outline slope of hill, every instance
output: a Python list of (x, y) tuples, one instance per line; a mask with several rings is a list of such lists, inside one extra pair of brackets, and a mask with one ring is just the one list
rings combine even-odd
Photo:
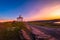
[(0, 40), (20, 40), (25, 39), (20, 31), (22, 30), (26, 31), (29, 30), (25, 27), (26, 25), (22, 22), (2, 22), (4, 23), (0, 23)]

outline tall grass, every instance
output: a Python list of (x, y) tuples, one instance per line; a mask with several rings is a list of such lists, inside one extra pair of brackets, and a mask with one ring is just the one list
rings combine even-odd
[(19, 34), (19, 30), (20, 32), (23, 28), (23, 30), (27, 30), (27, 28), (26, 28), (24, 23), (22, 22), (6, 22), (2, 23), (2, 26), (0, 26), (1, 27), (3, 26), (2, 30), (1, 28), (0, 30), (0, 40), (21, 40), (20, 36), (22, 37), (23, 35), (19, 35), (22, 34), (22, 33)]

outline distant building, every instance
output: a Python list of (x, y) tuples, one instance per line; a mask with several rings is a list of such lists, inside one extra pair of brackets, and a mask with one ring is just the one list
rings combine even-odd
[(20, 15), (21, 16), (17, 17), (17, 21), (20, 22), (22, 22), (23, 21), (23, 17)]

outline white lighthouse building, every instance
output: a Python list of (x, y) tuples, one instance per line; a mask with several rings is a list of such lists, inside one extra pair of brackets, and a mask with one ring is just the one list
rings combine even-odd
[(23, 17), (20, 15), (21, 16), (17, 17), (17, 21), (20, 22), (22, 22), (23, 21)]

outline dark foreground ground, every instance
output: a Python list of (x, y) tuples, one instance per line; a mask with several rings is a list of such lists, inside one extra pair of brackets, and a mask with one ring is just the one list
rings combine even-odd
[(50, 28), (42, 26), (32, 25), (33, 24), (28, 24), (31, 28), (33, 35), (34, 33), (37, 37), (37, 39), (42, 38), (45, 40), (60, 40), (60, 28)]
[[(18, 22), (15, 22), (11, 23), (2, 23), (0, 27), (0, 40), (60, 40), (60, 28), (56, 28), (58, 29), (54, 28), (48, 28), (43, 26), (39, 26), (28, 23)], [(4, 26), (5, 26), (5, 27), (4, 28)]]

